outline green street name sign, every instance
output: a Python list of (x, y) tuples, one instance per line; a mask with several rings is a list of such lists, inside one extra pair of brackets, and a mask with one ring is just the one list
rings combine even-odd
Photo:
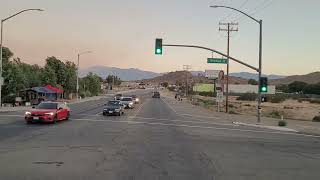
[(213, 63), (224, 64), (228, 64), (228, 59), (218, 58), (207, 58), (207, 63)]

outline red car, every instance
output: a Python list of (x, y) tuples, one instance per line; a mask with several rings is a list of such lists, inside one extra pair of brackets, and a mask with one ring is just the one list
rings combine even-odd
[(25, 119), (28, 124), (30, 123), (37, 122), (48, 122), (55, 123), (58, 121), (64, 120), (68, 120), (70, 115), (70, 110), (65, 103), (59, 102), (41, 102), (40, 104), (29, 111), (25, 112)]

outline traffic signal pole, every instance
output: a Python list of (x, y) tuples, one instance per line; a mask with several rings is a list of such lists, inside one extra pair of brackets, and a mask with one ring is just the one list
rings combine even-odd
[(257, 68), (244, 62), (233, 57), (227, 55), (216, 50), (209, 48), (201, 46), (191, 45), (172, 44), (164, 44), (161, 46), (174, 47), (178, 47), (193, 48), (202, 49), (216, 53), (224, 57), (229, 58), (229, 59), (234, 61), (245, 66), (258, 72), (259, 72), (259, 68)]
[(262, 73), (262, 20), (260, 20), (259, 23), (260, 27), (259, 44), (259, 72), (258, 70), (259, 75), (258, 92), (258, 105), (257, 110), (258, 118), (257, 123), (260, 124), (261, 122), (261, 81), (260, 81)]

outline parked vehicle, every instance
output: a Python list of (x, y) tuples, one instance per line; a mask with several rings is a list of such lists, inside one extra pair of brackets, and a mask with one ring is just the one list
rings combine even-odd
[(160, 98), (160, 93), (158, 91), (154, 91), (156, 92), (153, 92), (153, 94), (152, 98)]
[(103, 115), (115, 115), (120, 116), (124, 113), (123, 111), (123, 107), (120, 101), (116, 100), (110, 100), (112, 101), (108, 101), (108, 102), (105, 106), (103, 110)]
[(41, 102), (41, 103), (32, 109), (28, 111), (25, 112), (25, 119), (28, 124), (30, 123), (37, 122), (48, 122), (55, 123), (58, 121), (64, 120), (68, 120), (70, 116), (70, 110), (66, 103), (60, 102)]
[(133, 97), (124, 97), (120, 100), (121, 104), (123, 104), (125, 108), (128, 108), (133, 109), (134, 107), (134, 102), (132, 98)]

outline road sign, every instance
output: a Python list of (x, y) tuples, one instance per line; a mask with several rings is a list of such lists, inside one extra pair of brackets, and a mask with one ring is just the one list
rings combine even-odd
[(219, 74), (221, 74), (221, 71), (222, 71), (223, 74), (223, 71), (221, 70), (210, 70), (205, 70), (205, 77), (209, 78), (210, 79), (218, 79), (219, 78)]
[(211, 63), (224, 64), (228, 64), (228, 59), (220, 58), (207, 58), (207, 63)]

